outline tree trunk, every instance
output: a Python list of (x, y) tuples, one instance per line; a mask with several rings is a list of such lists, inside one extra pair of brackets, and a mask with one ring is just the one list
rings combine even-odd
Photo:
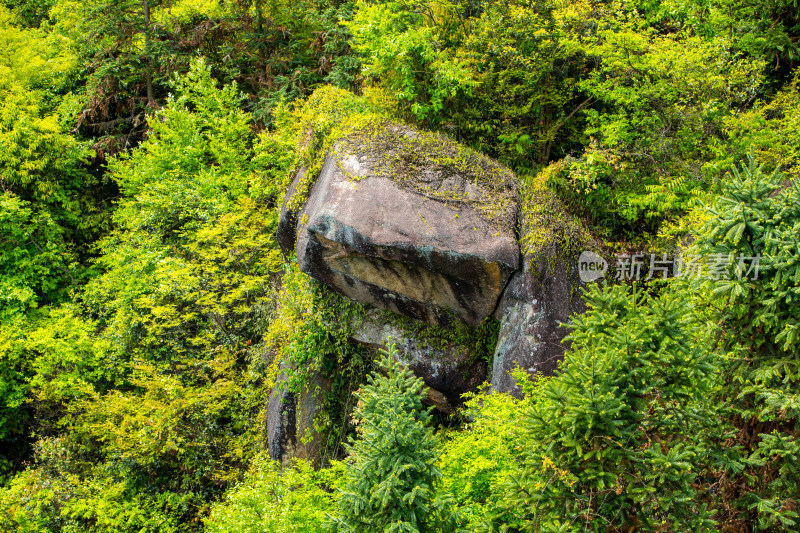
[(266, 59), (265, 50), (265, 45), (266, 45), (263, 25), (262, 0), (254, 0), (255, 14), (255, 19), (257, 39), (258, 53), (259, 60), (261, 64), (261, 69), (260, 84), (267, 87), (269, 78), (269, 70)]
[(150, 11), (149, 0), (143, 0), (145, 35), (145, 74), (146, 82), (147, 106), (151, 108), (155, 108), (156, 104), (153, 93), (153, 87), (150, 42)]

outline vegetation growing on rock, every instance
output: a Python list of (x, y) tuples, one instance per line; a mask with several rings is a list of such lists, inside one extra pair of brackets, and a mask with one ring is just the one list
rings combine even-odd
[[(516, 221), (517, 209), (517, 179), (511, 171), (482, 154), (456, 143), (439, 133), (414, 131), (404, 126), (385, 121), (373, 124), (341, 140), (335, 151), (338, 158), (353, 154), (364, 162), (370, 176), (391, 179), (402, 186), (439, 201), (446, 205), (467, 203), (475, 206), (488, 221), (500, 227), (513, 227)], [(356, 182), (364, 176), (351, 176)]]
[(548, 176), (558, 171), (558, 162), (544, 169), (537, 177), (526, 177), (523, 181), (520, 220), (520, 242), (522, 254), (531, 265), (536, 262), (545, 258), (560, 259), (568, 263), (574, 264), (582, 251), (595, 247), (592, 234), (577, 217), (567, 211), (562, 202), (552, 190), (547, 187)]
[(350, 460), (346, 466), (345, 479), (339, 497), (339, 511), (325, 530), (334, 532), (407, 531), (451, 531), (453, 527), (453, 514), (446, 501), (437, 496), (436, 485), (441, 475), (437, 467), (438, 453), (434, 436), (429, 423), (429, 413), (422, 407), (422, 381), (396, 360), (396, 349), (390, 344), (382, 353), (378, 368), (387, 375), (373, 374), (357, 394), (358, 402), (355, 413), (358, 437), (349, 448)]
[[(800, 524), (800, 375), (798, 371), (800, 274), (800, 18), (795, 0), (625, 1), (261, 0), (5, 0), (0, 12), (0, 531), (33, 533), (192, 533), (207, 531), (319, 531), (327, 524), (343, 531), (685, 531), (797, 531)], [(285, 191), (301, 167), (307, 172), (288, 203), (297, 212), (330, 152), (343, 156), (368, 146), (374, 172), (444, 203), (476, 202), (487, 219), (513, 228), (519, 203), (519, 241), (537, 275), (575, 255), (598, 240), (609, 249), (671, 250), (715, 264), (717, 276), (590, 289), (588, 312), (573, 319), (572, 345), (555, 374), (530, 381), (520, 372), (525, 398), (480, 390), (450, 415), (427, 415), (415, 380), (396, 364), (375, 375), (372, 353), (350, 338), (365, 309), (313, 281), (280, 252), (274, 235)], [(320, 374), (330, 383), (315, 423), (323, 454), (316, 469), (301, 460), (282, 468), (268, 457), (266, 408), (281, 370), (291, 391), (303, 391)], [(458, 348), (478, 362), (493, 352), (498, 323), (446, 330), (391, 317), (421, 343)], [(436, 175), (419, 174), (423, 160)], [(448, 186), (457, 174), (465, 186)]]
[[(478, 152), (456, 143), (441, 133), (417, 131), (390, 119), (390, 105), (384, 102), (386, 96), (377, 91), (360, 98), (348, 92), (327, 87), (315, 92), (296, 114), (296, 126), (298, 131), (299, 163), (306, 171), (293, 196), (286, 205), (289, 210), (296, 210), (301, 207), (322, 166), (325, 156), (331, 153), (339, 160), (350, 155), (360, 158), (371, 176), (391, 179), (404, 187), (446, 203), (469, 203), (478, 207), (488, 221), (504, 227), (514, 226), (516, 215), (518, 181), (510, 170)], [(362, 179), (364, 175), (348, 175), (354, 182)], [(474, 183), (474, 190), (464, 190), (464, 184)], [(448, 187), (449, 178), (456, 178), (457, 183)]]

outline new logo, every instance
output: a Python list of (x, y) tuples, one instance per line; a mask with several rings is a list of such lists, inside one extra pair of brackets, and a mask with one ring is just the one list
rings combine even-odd
[(583, 251), (579, 257), (579, 276), (581, 280), (586, 283), (602, 278), (608, 269), (608, 263), (599, 255), (591, 251)]

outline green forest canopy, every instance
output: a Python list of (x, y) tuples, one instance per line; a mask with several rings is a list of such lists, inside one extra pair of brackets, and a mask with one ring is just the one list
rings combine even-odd
[[(800, 525), (800, 9), (795, 0), (423, 1), (3, 0), (0, 14), (0, 530), (21, 532), (370, 531), (796, 531)], [(759, 279), (680, 281), (590, 290), (588, 313), (575, 318), (571, 348), (557, 376), (525, 383), (526, 398), (476, 393), (462, 414), (435, 429), (419, 402), (419, 385), (398, 365), (383, 364), (382, 374), (329, 323), (349, 306), (314, 283), (281, 256), (275, 238), (280, 203), (298, 162), (320, 156), (298, 148), (309, 126), (320, 141), (350, 112), (371, 114), (444, 134), (507, 165), (525, 182), (544, 184), (611, 250), (671, 250), (691, 234), (689, 253), (763, 258)], [(282, 470), (267, 458), (264, 411), (281, 360), (307, 368), (334, 368), (346, 383), (318, 423), (342, 451), (317, 470), (301, 460)], [(371, 374), (355, 416), (346, 395)], [(403, 427), (404, 448), (387, 439), (387, 428)], [(378, 459), (397, 457), (394, 470)]]

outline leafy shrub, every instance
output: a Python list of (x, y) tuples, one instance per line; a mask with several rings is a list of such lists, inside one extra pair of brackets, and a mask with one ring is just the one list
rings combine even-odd
[(716, 156), (725, 151), (724, 121), (739, 109), (745, 108), (759, 92), (763, 63), (737, 54), (724, 39), (707, 40), (687, 35), (651, 35), (625, 22), (611, 18), (609, 29), (599, 31), (584, 45), (586, 53), (597, 58), (598, 67), (578, 84), (598, 103), (586, 112), (587, 126), (583, 133), (589, 138), (580, 158), (565, 162), (562, 174), (554, 174), (550, 184), (575, 208), (583, 210), (595, 224), (608, 233), (640, 233), (643, 228), (655, 235), (663, 222), (677, 220), (709, 193), (716, 191), (727, 167), (714, 164)]
[[(130, 355), (137, 352), (149, 359), (189, 353), (195, 355), (214, 345), (225, 345), (241, 351), (256, 339), (243, 332), (252, 326), (251, 308), (267, 290), (270, 274), (278, 270), (282, 261), (273, 235), (278, 215), (263, 198), (260, 204), (246, 197), (250, 183), (257, 184), (259, 194), (275, 193), (263, 185), (252, 161), (254, 140), (248, 124), (249, 116), (238, 109), (242, 97), (234, 85), (218, 89), (207, 64), (198, 60), (189, 75), (176, 81), (177, 94), (153, 119), (153, 131), (148, 140), (128, 156), (113, 159), (109, 165), (127, 198), (121, 202), (114, 216), (117, 229), (101, 243), (103, 274), (87, 286), (84, 301), (96, 312), (115, 339), (115, 345)], [(283, 159), (270, 160), (271, 165), (283, 165)], [(279, 171), (270, 168), (263, 172), (269, 176)]]
[(800, 74), (796, 74), (794, 80), (788, 84), (770, 100), (762, 102), (747, 112), (728, 117), (725, 122), (726, 131), (729, 137), (729, 152), (727, 158), (717, 158), (727, 168), (740, 161), (746, 159), (748, 153), (752, 153), (765, 169), (779, 169), (788, 177), (797, 177), (800, 173)]
[(282, 471), (277, 463), (261, 454), (252, 459), (246, 478), (227, 492), (224, 500), (212, 506), (211, 515), (205, 522), (206, 530), (212, 533), (316, 533), (321, 531), (327, 514), (335, 511), (336, 497), (333, 491), (342, 481), (343, 463), (335, 463), (329, 468), (315, 471), (308, 462), (298, 459)]
[[(26, 401), (37, 410), (42, 450), (55, 432), (64, 454), (38, 453), (30, 470), (11, 481), (13, 486), (36, 492), (47, 501), (14, 507), (15, 527), (44, 520), (52, 531), (193, 531), (199, 530), (208, 502), (220, 496), (228, 484), (238, 478), (243, 465), (260, 447), (260, 412), (266, 405), (264, 376), (249, 361), (260, 357), (265, 295), (269, 294), (271, 277), (282, 261), (273, 235), (278, 215), (268, 196), (259, 203), (247, 197), (248, 185), (278, 172), (274, 167), (257, 176), (251, 159), (254, 139), (245, 113), (238, 110), (240, 96), (234, 87), (218, 88), (207, 66), (197, 61), (191, 74), (175, 83), (179, 93), (156, 117), (153, 135), (135, 152), (110, 163), (126, 194), (115, 216), (116, 230), (101, 243), (101, 274), (86, 286), (73, 310), (58, 311), (25, 333), (24, 343), (8, 338), (13, 363), (23, 362), (23, 388), (32, 387), (21, 401), (15, 384), (10, 402)], [(47, 485), (65, 487), (48, 495), (42, 492)], [(259, 194), (271, 194), (269, 186), (259, 184)], [(275, 168), (283, 163), (277, 157), (269, 161)], [(94, 320), (74, 316), (83, 311)]]
[(10, 193), (0, 194), (0, 268), (4, 272), (0, 282), (0, 321), (9, 324), (22, 319), (27, 313), (40, 305), (63, 300), (70, 281), (70, 260), (74, 259), (64, 238), (64, 232), (46, 212), (34, 211), (31, 204)]
[[(521, 436), (522, 428), (519, 423), (519, 416), (527, 407), (528, 399), (519, 400), (508, 394), (486, 391), (475, 395), (466, 401), (463, 414), (468, 422), (456, 430), (447, 431), (442, 436), (442, 456), (439, 465), (443, 475), (438, 490), (452, 500), (453, 504), (466, 523), (466, 529), (470, 530), (487, 519), (496, 508), (504, 490), (502, 484), (514, 470), (518, 452), (517, 443)], [(524, 382), (528, 374), (516, 376)]]
[(397, 99), (420, 121), (430, 120), (435, 121), (440, 115), (446, 103), (472, 76), (465, 60), (454, 56), (452, 48), (442, 46), (442, 42), (453, 37), (444, 32), (449, 16), (458, 15), (458, 11), (443, 2), (362, 2), (352, 21), (345, 23), (352, 36), (353, 46), (362, 55), (366, 73), (379, 78)]
[[(50, 229), (41, 228), (51, 240), (54, 232), (61, 233), (62, 245), (69, 259), (85, 258), (90, 252), (88, 245), (108, 229), (109, 215), (101, 211), (105, 203), (103, 182), (90, 174), (84, 166), (91, 152), (80, 142), (66, 132), (57, 115), (48, 112), (39, 93), (21, 84), (12, 84), (8, 89), (0, 88), (2, 99), (0, 107), (0, 165), (3, 169), (2, 178), (4, 195), (14, 194), (31, 211), (33, 220), (49, 221)], [(58, 276), (62, 283), (84, 281), (78, 272), (67, 273), (62, 271)], [(46, 249), (49, 243), (45, 240), (39, 245)], [(28, 246), (35, 250), (34, 242), (28, 242)]]

